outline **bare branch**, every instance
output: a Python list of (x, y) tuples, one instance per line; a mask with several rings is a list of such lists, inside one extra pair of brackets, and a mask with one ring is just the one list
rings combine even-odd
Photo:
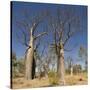
[(74, 16), (65, 21), (63, 23), (64, 26), (69, 23), (71, 23), (75, 21), (75, 19), (76, 21), (78, 17), (76, 16)]
[(76, 48), (78, 44), (75, 44), (72, 48), (68, 49), (70, 48), (66, 49), (64, 46), (64, 51), (68, 52), (72, 51)]
[(40, 44), (40, 40), (36, 45), (35, 49), (34, 47), (34, 51), (35, 53), (38, 48)]
[(56, 43), (56, 45), (54, 42), (52, 45), (51, 43), (49, 47), (52, 48), (54, 48), (57, 55), (59, 54), (60, 47), (59, 49), (60, 46)]
[[(67, 36), (64, 42), (64, 47), (67, 42), (68, 42), (71, 37), (75, 35), (78, 31), (78, 30), (71, 31), (71, 24), (69, 22), (69, 29), (67, 33)], [(80, 30), (79, 29), (79, 31), (80, 31)]]
[(46, 47), (44, 45), (44, 47), (41, 53), (40, 57), (42, 58)]
[(20, 39), (18, 35), (19, 34), (16, 34), (18, 41), (23, 45), (27, 47), (31, 48), (31, 46), (27, 44), (27, 41), (25, 32), (22, 30), (20, 31), (22, 31), (23, 39), (23, 40)]
[(64, 51), (69, 52), (73, 50), (74, 48), (70, 49), (64, 49)]
[(44, 19), (46, 17), (49, 15), (49, 11), (47, 10), (45, 11), (40, 12), (34, 19), (36, 20), (32, 20), (35, 22), (32, 23), (32, 27), (33, 33), (33, 35), (37, 27)]
[(33, 35), (35, 31), (40, 22), (36, 23), (37, 22), (34, 22), (31, 28), (32, 30)]
[(47, 35), (47, 32), (43, 32), (34, 37), (34, 41), (35, 40), (40, 37), (44, 35)]
[(69, 29), (67, 33), (67, 37), (64, 42), (64, 47), (65, 45), (70, 38), (71, 37), (70, 34), (71, 30), (70, 32), (70, 22), (69, 25)]
[(18, 28), (22, 29), (25, 28), (28, 32), (30, 28), (29, 26), (29, 23), (28, 23), (24, 20), (20, 21), (16, 21), (16, 23), (18, 27)]

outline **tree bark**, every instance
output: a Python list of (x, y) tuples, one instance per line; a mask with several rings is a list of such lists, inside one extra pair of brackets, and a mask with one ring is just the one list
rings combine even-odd
[(36, 78), (35, 77), (35, 74), (36, 62), (34, 58), (33, 57), (32, 69), (32, 79)]
[[(26, 59), (26, 79), (29, 80), (30, 78), (30, 80), (34, 78), (33, 76), (34, 76), (35, 71), (32, 70), (35, 70), (35, 66), (34, 63), (35, 65), (34, 54), (34, 41), (32, 33), (32, 32), (31, 30), (30, 37), (30, 43), (29, 44), (31, 48), (28, 49)], [(34, 66), (33, 67), (33, 65), (34, 65)]]
[(57, 72), (58, 76), (60, 79), (61, 84), (65, 85), (65, 74), (64, 61), (64, 54), (63, 43), (60, 47), (60, 55), (58, 57), (57, 68)]
[(35, 40), (41, 36), (43, 36), (43, 35), (48, 33), (45, 32), (41, 33), (36, 36), (33, 35), (33, 32), (35, 28), (34, 27), (36, 26), (33, 26), (30, 31), (30, 38), (29, 47), (30, 47), (27, 52), (26, 59), (26, 78), (27, 80), (32, 79), (34, 79), (35, 75), (35, 71), (36, 63), (34, 57), (34, 44)]

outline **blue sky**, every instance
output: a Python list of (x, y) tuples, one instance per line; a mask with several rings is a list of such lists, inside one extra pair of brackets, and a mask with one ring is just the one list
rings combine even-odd
[[(70, 52), (65, 52), (65, 57), (66, 59), (69, 55), (70, 56), (74, 59), (74, 63), (76, 63), (76, 59), (78, 58), (78, 50), (80, 45), (82, 45), (87, 48), (87, 8), (86, 6), (66, 5), (61, 4), (63, 5), (59, 4), (61, 5), (57, 4), (59, 5), (55, 4), (48, 4), (34, 3), (18, 2), (13, 2), (12, 5), (12, 49), (15, 53), (16, 52), (17, 57), (22, 57), (24, 55), (26, 47), (21, 44), (17, 41), (16, 33), (17, 33), (19, 34), (19, 38), (22, 39), (22, 36), (20, 32), (18, 31), (20, 31), (16, 24), (16, 20), (19, 20), (17, 21), (24, 19), (25, 19), (22, 13), (24, 10), (28, 10), (29, 12), (29, 14), (36, 13), (37, 13), (42, 10), (47, 9), (49, 9), (52, 13), (53, 14), (54, 14), (57, 7), (59, 7), (62, 9), (60, 10), (65, 10), (67, 8), (74, 8), (75, 10), (75, 14), (80, 16), (81, 27), (79, 28), (83, 31), (82, 33), (78, 33), (72, 38), (70, 40), (67, 44), (67, 47), (72, 48), (70, 47), (74, 47), (72, 46), (76, 44), (78, 45)], [(48, 42), (51, 42), (52, 40), (51, 36), (44, 36), (42, 42), (40, 51), (41, 49), (42, 51), (43, 45), (44, 45)], [(41, 24), (37, 29), (37, 32), (35, 33), (42, 32), (42, 28), (43, 28)]]

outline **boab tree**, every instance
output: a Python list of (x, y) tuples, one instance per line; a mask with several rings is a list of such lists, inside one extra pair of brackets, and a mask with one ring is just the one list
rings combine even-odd
[(69, 42), (70, 38), (71, 38), (80, 30), (79, 26), (80, 28), (80, 22), (79, 17), (74, 10), (74, 8), (70, 8), (69, 7), (65, 8), (61, 9), (63, 8), (57, 8), (56, 12), (55, 14), (50, 16), (49, 23), (49, 27), (52, 31), (53, 40), (54, 40), (51, 45), (51, 47), (55, 49), (58, 60), (57, 61), (57, 74), (60, 79), (60, 82), (63, 84), (65, 84), (65, 71), (64, 67), (65, 69), (64, 62), (64, 51), (68, 51), (72, 50), (73, 47), (69, 48), (69, 46), (68, 48), (66, 44)]
[[(18, 26), (21, 30), (23, 37), (22, 38), (24, 39), (20, 40), (20, 38), (18, 38), (21, 43), (27, 47), (25, 54), (25, 57), (26, 61), (25, 59), (26, 69), (25, 76), (27, 80), (30, 80), (34, 78), (35, 74), (35, 68), (36, 64), (34, 63), (36, 63), (34, 58), (34, 54), (36, 50), (37, 46), (37, 44), (35, 44), (36, 40), (42, 36), (48, 33), (44, 32), (42, 32), (37, 35), (36, 36), (37, 32), (36, 34), (35, 32), (38, 27), (45, 19), (45, 16), (46, 18), (48, 14), (48, 10), (44, 10), (37, 13), (35, 13), (31, 15), (29, 14), (27, 10), (24, 11), (23, 9), (24, 20), (18, 21), (16, 21)], [(24, 30), (21, 28), (24, 27)]]

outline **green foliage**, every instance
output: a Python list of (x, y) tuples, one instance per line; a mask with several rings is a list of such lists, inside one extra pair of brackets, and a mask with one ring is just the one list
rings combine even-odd
[(25, 72), (25, 60), (24, 59), (20, 59), (19, 61), (18, 59), (18, 65), (19, 73), (24, 74)]
[(18, 69), (16, 67), (12, 67), (12, 77), (15, 78), (18, 76)]
[(12, 63), (11, 61), (12, 65), (12, 68), (11, 66), (12, 70), (12, 77), (14, 78), (24, 75), (25, 71), (25, 61), (26, 60), (22, 59), (17, 60), (16, 55), (17, 54), (12, 54)]
[(73, 60), (71, 56), (67, 57), (67, 64), (68, 66), (66, 70), (66, 73), (69, 74), (71, 73), (71, 69), (73, 66)]
[(70, 69), (66, 69), (65, 72), (66, 74), (70, 74)]
[(80, 46), (79, 51), (79, 55), (80, 59), (84, 61), (85, 63), (85, 70), (87, 73), (88, 64), (87, 55), (88, 57), (87, 52), (87, 48), (83, 47), (85, 46)]
[(59, 79), (56, 72), (54, 71), (49, 71), (48, 75), (50, 84), (53, 85), (58, 85), (59, 83)]
[(16, 62), (15, 61), (12, 65), (12, 76), (13, 78), (17, 77), (18, 73), (18, 63)]
[(82, 67), (79, 63), (77, 66), (77, 64), (73, 66), (73, 73), (76, 74), (81, 72), (82, 71)]
[(16, 53), (12, 51), (11, 55), (11, 59), (12, 71), (12, 76), (14, 79), (17, 75), (18, 70), (17, 69), (18, 63), (17, 62)]
[(85, 47), (81, 46), (80, 45), (79, 52), (79, 57), (81, 57), (85, 59), (87, 59), (87, 49)]

